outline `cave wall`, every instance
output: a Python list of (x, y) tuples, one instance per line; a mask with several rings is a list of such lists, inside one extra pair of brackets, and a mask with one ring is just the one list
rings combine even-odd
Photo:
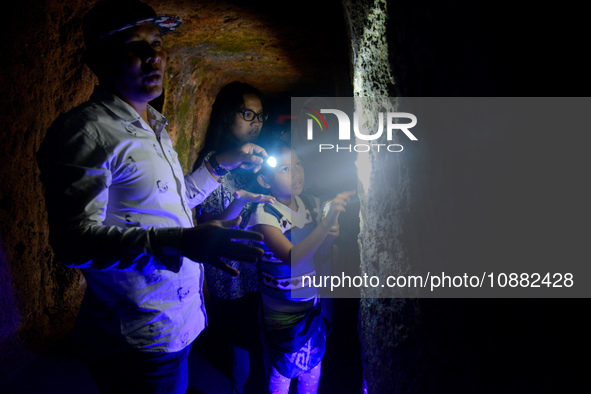
[[(436, 122), (429, 124), (440, 133), (420, 135), (417, 142), (402, 141), (404, 152), (394, 155), (374, 150), (358, 158), (359, 175), (361, 272), (381, 277), (406, 273), (408, 269), (428, 266), (434, 274), (459, 266), (478, 270), (485, 261), (501, 273), (531, 267), (560, 267), (561, 261), (577, 262), (583, 254), (580, 232), (584, 229), (573, 221), (585, 204), (580, 198), (561, 204), (579, 193), (569, 193), (583, 176), (583, 169), (571, 156), (583, 153), (572, 144), (559, 149), (561, 138), (552, 131), (524, 127), (516, 133), (499, 124), (470, 129), (438, 128)], [(352, 45), (353, 85), (355, 97), (514, 97), (587, 95), (589, 90), (576, 42), (580, 32), (560, 24), (561, 29), (546, 29), (548, 23), (561, 20), (561, 16), (540, 7), (514, 8), (507, 2), (467, 2), (344, 0)], [(369, 393), (410, 392), (548, 392), (567, 391), (579, 376), (574, 355), (586, 341), (581, 311), (586, 308), (586, 300), (506, 298), (502, 299), (457, 298), (380, 298), (380, 289), (362, 290), (359, 325), (364, 373)], [(367, 100), (368, 113), (380, 111), (380, 99)], [(440, 122), (452, 123), (457, 120), (443, 113)], [(569, 212), (555, 212), (556, 203)], [(588, 140), (578, 131), (576, 141)], [(378, 142), (387, 143), (384, 135)]]
[(9, 59), (2, 64), (1, 90), (2, 94), (1, 117), (3, 121), (3, 143), (0, 148), (1, 171), (0, 176), (0, 261), (0, 344), (12, 343), (19, 332), (25, 341), (37, 342), (60, 333), (68, 327), (76, 313), (83, 289), (82, 279), (78, 272), (61, 267), (53, 262), (53, 255), (48, 243), (48, 233), (44, 203), (35, 156), (47, 128), (59, 114), (82, 102), (90, 95), (94, 81), (93, 74), (82, 64), (82, 38), (78, 31), (81, 17), (89, 7), (87, 3), (70, 1), (49, 3), (24, 1), (11, 4), (7, 28), (11, 39), (3, 41), (1, 53)]
[[(382, 278), (407, 274), (413, 262), (408, 253), (414, 235), (409, 228), (408, 209), (416, 195), (411, 185), (411, 177), (416, 176), (408, 158), (408, 149), (399, 154), (379, 152), (375, 148), (366, 153), (358, 153), (357, 162), (359, 182), (358, 191), (360, 202), (360, 231), (358, 239), (360, 254), (360, 273)], [(362, 362), (368, 393), (397, 392), (421, 392), (416, 383), (424, 374), (417, 367), (417, 357), (422, 351), (416, 338), (419, 310), (417, 300), (408, 298), (381, 298), (379, 288), (362, 288), (361, 293), (359, 319), (359, 333), (363, 351)], [(388, 55), (391, 49), (387, 34), (388, 22), (388, 3), (384, 0), (369, 1), (344, 1), (352, 45), (351, 50), (354, 97), (364, 98), (362, 106), (356, 108), (370, 114), (387, 111), (396, 112), (398, 108), (388, 98), (397, 96), (393, 70), (398, 64), (391, 64)], [(393, 141), (387, 141), (385, 134), (371, 143), (405, 143), (395, 134)], [(365, 124), (368, 130), (377, 130), (376, 120), (370, 115)], [(356, 143), (366, 143), (359, 139)]]

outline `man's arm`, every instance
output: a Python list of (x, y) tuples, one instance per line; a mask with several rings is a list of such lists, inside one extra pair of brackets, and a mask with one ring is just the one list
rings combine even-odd
[[(205, 161), (190, 174), (185, 176), (185, 183), (187, 190), (187, 198), (189, 202), (189, 206), (193, 208), (202, 203), (219, 184), (220, 177), (216, 174), (208, 161)], [(238, 167), (248, 169), (257, 172), (261, 167), (263, 160), (262, 156), (267, 156), (267, 152), (259, 146), (251, 143), (247, 143), (237, 148), (228, 150), (224, 152), (216, 154), (216, 159), (224, 170), (230, 171)]]
[[(38, 154), (38, 161), (45, 190), (50, 229), (50, 242), (58, 258), (67, 266), (79, 268), (104, 270), (108, 269), (133, 270), (147, 272), (157, 269), (166, 269), (178, 273), (184, 252), (191, 260), (208, 262), (213, 259), (205, 252), (221, 257), (229, 250), (227, 243), (231, 241), (232, 230), (218, 226), (189, 232), (189, 237), (183, 237), (183, 227), (161, 228), (152, 227), (146, 228), (137, 227), (127, 228), (104, 225), (109, 199), (109, 188), (111, 181), (110, 159), (106, 149), (94, 138), (93, 133), (59, 123), (49, 131)], [(213, 241), (201, 251), (206, 257), (200, 260), (200, 252), (194, 249), (182, 250), (182, 242), (199, 244), (215, 232), (217, 244)], [(248, 258), (248, 251), (258, 254), (259, 250), (246, 250), (244, 256)], [(226, 249), (218, 247), (225, 244)]]
[[(262, 156), (267, 156), (266, 150), (259, 146), (251, 143), (247, 143), (237, 148), (216, 154), (216, 159), (223, 169), (229, 171), (239, 167), (251, 170), (256, 173), (261, 167), (263, 160)], [(219, 186), (219, 177), (213, 170), (209, 162), (205, 161), (192, 173), (185, 176), (185, 183), (187, 191), (187, 197), (191, 208), (201, 204), (214, 189)]]
[(219, 179), (204, 162), (201, 166), (191, 173), (185, 176), (185, 184), (187, 192), (187, 200), (191, 209), (203, 202), (216, 188), (220, 186)]
[(86, 129), (87, 124), (75, 117), (74, 119), (58, 120), (50, 129), (37, 155), (37, 159), (41, 173), (41, 179), (45, 189), (45, 197), (50, 228), (50, 243), (59, 260), (65, 265), (71, 267), (102, 270), (107, 269), (137, 270), (167, 269), (178, 272), (181, 263), (180, 242), (181, 229), (159, 229), (152, 227), (145, 229), (140, 227), (124, 228), (116, 226), (104, 226), (104, 222), (109, 201), (109, 187), (112, 181), (112, 174), (109, 166), (110, 158), (106, 149), (95, 137), (97, 133)]

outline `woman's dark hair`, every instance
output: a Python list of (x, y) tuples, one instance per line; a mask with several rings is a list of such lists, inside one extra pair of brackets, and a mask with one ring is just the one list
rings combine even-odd
[(236, 118), (236, 113), (244, 103), (244, 94), (254, 94), (259, 98), (264, 109), (265, 106), (263, 97), (260, 91), (249, 84), (236, 81), (224, 86), (219, 92), (213, 104), (208, 127), (206, 133), (204, 145), (199, 154), (194, 166), (194, 170), (200, 166), (209, 152), (214, 151), (221, 152), (239, 146), (240, 142), (232, 135), (231, 130)]

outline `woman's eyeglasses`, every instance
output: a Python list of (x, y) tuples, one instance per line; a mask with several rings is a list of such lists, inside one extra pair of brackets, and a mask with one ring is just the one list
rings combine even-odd
[(243, 110), (239, 111), (236, 111), (241, 114), (243, 119), (248, 122), (253, 121), (256, 117), (259, 122), (263, 122), (267, 120), (268, 118), (268, 114), (264, 112), (262, 112), (258, 113), (258, 114), (251, 110)]

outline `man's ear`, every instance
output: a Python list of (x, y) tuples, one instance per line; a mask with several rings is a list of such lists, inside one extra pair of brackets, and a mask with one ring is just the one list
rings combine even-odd
[(262, 174), (258, 174), (257, 179), (258, 184), (262, 187), (268, 189), (270, 188), (270, 184), (268, 183), (267, 182), (266, 176)]

